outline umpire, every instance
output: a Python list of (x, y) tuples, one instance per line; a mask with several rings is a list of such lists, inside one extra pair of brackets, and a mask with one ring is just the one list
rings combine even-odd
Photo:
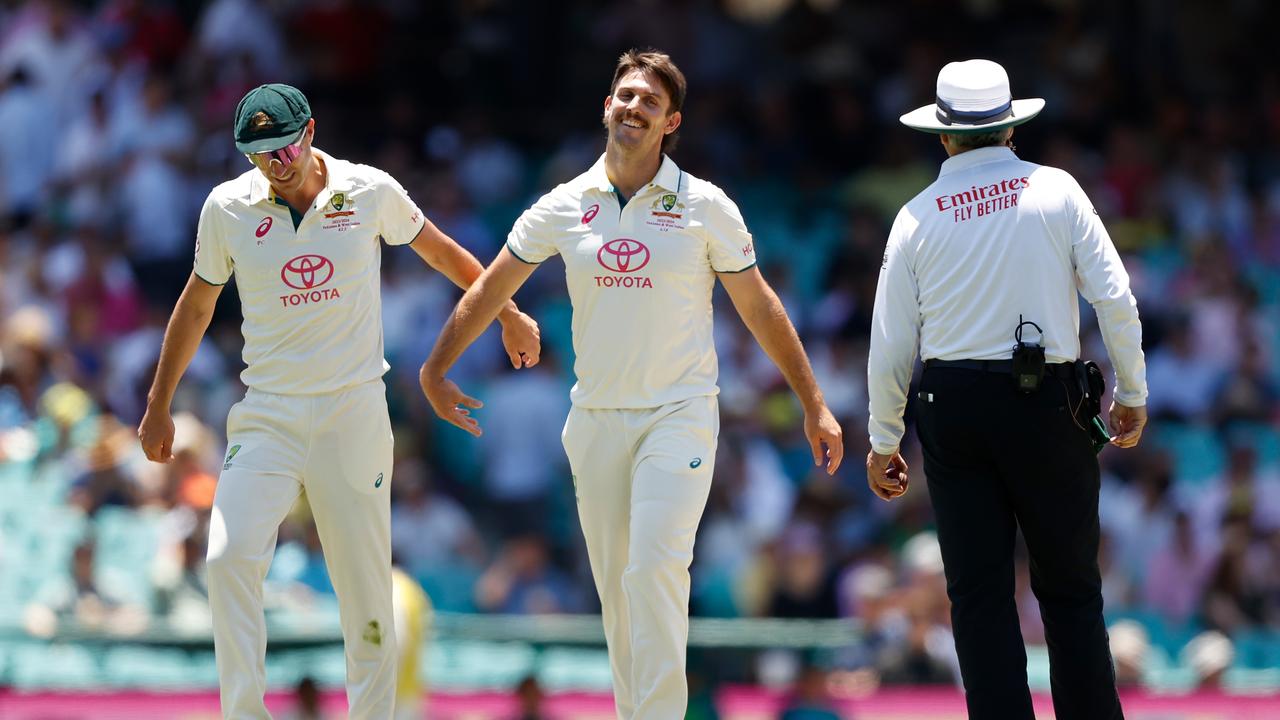
[(1040, 604), (1049, 652), (1054, 706), (1058, 720), (1109, 720), (1122, 718), (1103, 616), (1098, 564), (1100, 471), (1095, 454), (1109, 439), (1097, 414), (1103, 383), (1095, 364), (1079, 361), (1079, 291), (1095, 310), (1116, 375), (1110, 444), (1126, 448), (1137, 444), (1146, 420), (1145, 368), (1138, 313), (1120, 257), (1086, 195), (1068, 172), (1019, 160), (1010, 141), (1014, 127), (1031, 119), (1045, 106), (1042, 99), (1012, 100), (1005, 68), (984, 59), (947, 64), (938, 74), (936, 102), (902, 116), (903, 125), (938, 135), (948, 155), (937, 180), (900, 210), (888, 239), (876, 295), (868, 368), (870, 399), (868, 482), (877, 496), (889, 501), (907, 491), (907, 467), (899, 452), (907, 394), (917, 349), (925, 364), (916, 403), (918, 433), (945, 566), (956, 643), (970, 719), (1034, 719), (1014, 595), (1014, 539), (1020, 527), (1030, 554), (1031, 585)]

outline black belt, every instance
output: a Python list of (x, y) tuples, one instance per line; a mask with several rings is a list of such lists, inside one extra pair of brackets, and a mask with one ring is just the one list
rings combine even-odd
[[(947, 360), (929, 359), (924, 362), (925, 369), (938, 368), (948, 368), (1007, 374), (1012, 374), (1012, 360)], [(1064, 379), (1074, 379), (1073, 363), (1066, 362), (1064, 363), (1046, 363), (1045, 368), (1046, 374), (1055, 376)]]

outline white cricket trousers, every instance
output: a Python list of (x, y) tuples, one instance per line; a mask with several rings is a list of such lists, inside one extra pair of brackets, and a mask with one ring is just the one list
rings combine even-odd
[(600, 598), (618, 716), (624, 720), (673, 720), (685, 717), (689, 693), (685, 676), (691, 565), (696, 531), (705, 508), (711, 484), (719, 427), (718, 403), (714, 396), (704, 396), (643, 410), (571, 409), (562, 436), (574, 479), (579, 514), (596, 588)]
[(219, 479), (212, 510), (207, 557), (208, 582), (223, 718), (238, 720), (270, 718), (262, 699), (266, 688), (265, 655), (267, 637), (263, 604), (263, 582), (273, 557), (279, 526), (304, 489), (319, 533), (326, 565), (338, 600), (346, 657), (350, 718), (386, 720), (393, 716), (397, 658), (393, 625), (389, 501), (393, 444), (383, 381), (377, 380), (324, 395), (279, 395), (250, 390), (228, 416), (228, 455)]

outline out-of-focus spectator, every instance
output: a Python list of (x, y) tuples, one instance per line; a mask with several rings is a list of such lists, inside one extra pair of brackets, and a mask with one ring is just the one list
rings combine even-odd
[[(83, 19), (77, 14), (74, 4), (68, 0), (44, 0), (25, 4), (24, 13), (15, 17), (11, 32), (3, 38), (5, 42), (0, 54), (0, 69), (8, 70), (19, 65), (30, 66), (34, 81), (57, 97), (73, 105), (78, 93), (84, 91), (79, 79), (90, 70), (95, 52), (93, 40)], [(59, 112), (70, 110), (71, 106), (61, 106)]]
[(113, 416), (105, 414), (98, 418), (98, 430), (96, 442), (84, 450), (78, 466), (78, 475), (73, 482), (68, 501), (88, 515), (92, 515), (105, 505), (135, 507), (140, 504), (141, 490), (128, 461), (136, 448), (136, 435)]
[(1173, 532), (1164, 546), (1158, 549), (1151, 559), (1143, 590), (1143, 599), (1146, 607), (1160, 614), (1171, 627), (1180, 627), (1189, 621), (1197, 611), (1214, 561), (1213, 553), (1200, 545), (1187, 514), (1179, 511), (1174, 517)]
[(1253, 338), (1244, 338), (1237, 366), (1225, 373), (1213, 396), (1212, 403), (1215, 424), (1219, 427), (1225, 427), (1234, 422), (1266, 423), (1275, 417), (1280, 407), (1280, 389), (1272, 376), (1272, 371), (1260, 342)]
[(322, 712), (319, 687), (315, 680), (309, 676), (305, 676), (298, 681), (295, 689), (294, 698), (295, 704), (287, 716), (287, 720), (323, 720), (327, 716)]
[(148, 280), (142, 287), (151, 302), (162, 306), (173, 303), (186, 279), (183, 272), (190, 272), (192, 232), (188, 222), (196, 201), (184, 165), (189, 162), (195, 136), (191, 120), (174, 98), (172, 80), (155, 69), (144, 84), (141, 101), (135, 112), (121, 115), (113, 131), (113, 139), (124, 163), (118, 199), (130, 257), (136, 274)]
[(1256, 449), (1250, 444), (1239, 438), (1228, 446), (1226, 466), (1221, 474), (1211, 479), (1202, 487), (1187, 487), (1182, 493), (1184, 505), (1189, 508), (1199, 543), (1213, 550), (1223, 536), (1222, 528), (1224, 519), (1235, 517), (1246, 518), (1253, 527), (1264, 532), (1280, 529), (1280, 477), (1274, 468), (1265, 470), (1258, 467)]
[(543, 351), (538, 365), (518, 372), (500, 374), (484, 393), (485, 432), (480, 439), (480, 445), (486, 460), (483, 473), (485, 494), (489, 504), (488, 522), (491, 527), (508, 533), (524, 531), (548, 532), (547, 500), (555, 485), (565, 483), (569, 477), (567, 461), (559, 449), (561, 432), (570, 407), (566, 384), (559, 375), (555, 354), (547, 348)]
[[(309, 601), (318, 598), (330, 599), (336, 597), (324, 559), (318, 530), (311, 516), (309, 506), (300, 501), (285, 524), (296, 526), (298, 536), (285, 540), (281, 538), (266, 578), (267, 584), (279, 584), (296, 591), (301, 589), (301, 595)], [(281, 533), (285, 534), (283, 527)]]
[(1213, 391), (1219, 381), (1220, 373), (1214, 366), (1206, 363), (1195, 353), (1189, 320), (1179, 319), (1173, 323), (1163, 344), (1147, 356), (1147, 373), (1149, 393), (1148, 412), (1153, 419), (1188, 421), (1208, 420), (1212, 405)]
[(1123, 688), (1142, 685), (1150, 644), (1148, 634), (1141, 624), (1132, 620), (1122, 620), (1108, 627), (1109, 645), (1114, 660), (1117, 686)]
[(841, 666), (857, 669), (874, 667), (879, 655), (887, 645), (895, 641), (900, 625), (897, 621), (901, 616), (896, 606), (895, 587), (893, 573), (883, 565), (873, 562), (868, 562), (852, 566), (841, 579), (842, 614), (860, 621), (863, 628), (863, 640), (843, 652)]
[(61, 623), (67, 622), (86, 630), (95, 630), (117, 635), (132, 635), (144, 630), (149, 618), (144, 609), (129, 602), (125, 594), (114, 587), (116, 578), (104, 573), (96, 561), (96, 545), (91, 538), (76, 546), (72, 555), (69, 576), (52, 576), (38, 592), (35, 601), (26, 608), (24, 616), (27, 631), (38, 637), (50, 637), (56, 633)]
[(5, 213), (24, 223), (32, 217), (45, 199), (46, 184), (52, 174), (56, 124), (56, 108), (47, 94), (34, 85), (30, 72), (25, 66), (18, 65), (0, 77), (0, 126), (6, 129), (0, 137), (0, 213)]
[(567, 576), (551, 563), (546, 542), (541, 535), (529, 534), (512, 538), (505, 543), (503, 549), (475, 584), (475, 603), (478, 608), (487, 612), (514, 614), (537, 614), (573, 612), (580, 606), (575, 591)]
[(1105, 530), (1100, 533), (1099, 552), (1099, 566), (1102, 582), (1102, 593), (1104, 600), (1104, 607), (1110, 610), (1130, 607), (1135, 601), (1136, 589), (1133, 579), (1124, 567), (1115, 556), (1115, 541), (1110, 532)]
[(825, 548), (825, 542), (818, 527), (810, 523), (800, 522), (785, 530), (778, 542), (774, 563), (776, 576), (774, 593), (766, 610), (768, 616), (794, 618), (832, 618), (837, 616), (835, 580)]
[(1188, 642), (1180, 654), (1180, 660), (1195, 670), (1197, 686), (1201, 688), (1219, 688), (1224, 674), (1231, 666), (1235, 656), (1234, 644), (1226, 635), (1217, 631), (1208, 631), (1198, 635)]
[(472, 114), (466, 118), (463, 128), (464, 146), (458, 165), (458, 178), (470, 197), (482, 207), (515, 200), (524, 172), (524, 158), (509, 141), (494, 132), (491, 121), (482, 115)]
[(263, 4), (249, 0), (215, 0), (205, 6), (197, 23), (198, 47), (216, 62), (225, 62), (239, 55), (247, 55), (258, 73), (283, 73), (287, 70), (284, 41), (279, 25), (279, 19)]
[(173, 627), (189, 632), (211, 632), (212, 627), (208, 600), (208, 589), (204, 561), (207, 548), (207, 522), (196, 527), (181, 541), (176, 558), (171, 555), (162, 561), (159, 557), (151, 575), (156, 594), (155, 604), (156, 614), (167, 619)]
[(950, 604), (947, 596), (941, 551), (935, 532), (922, 532), (911, 538), (903, 549), (903, 562), (906, 584), (898, 596), (893, 619), (892, 639), (885, 643), (876, 661), (881, 679), (885, 684), (954, 684), (959, 673), (958, 660), (950, 628)]
[(1172, 460), (1165, 452), (1147, 455), (1135, 478), (1128, 484), (1113, 483), (1102, 487), (1100, 504), (1100, 522), (1114, 541), (1114, 561), (1131, 582), (1140, 586), (1145, 577), (1149, 560), (1157, 549), (1164, 546), (1172, 530), (1173, 516), (1176, 510), (1171, 489), (1173, 482)]
[(905, 634), (883, 648), (877, 663), (881, 681), (886, 684), (918, 685), (923, 684), (954, 684), (958, 675), (955, 650), (949, 624), (937, 611), (938, 603), (926, 588), (918, 587), (906, 592), (902, 599), (905, 605), (903, 618)]
[(426, 465), (416, 459), (398, 462), (393, 473), (392, 495), (396, 498), (391, 515), (392, 549), (406, 570), (416, 577), (423, 578), (457, 567), (479, 570), (485, 559), (482, 542), (467, 511), (456, 501), (434, 488), (434, 480)]
[(838, 712), (827, 688), (828, 674), (820, 668), (813, 665), (808, 665), (802, 669), (795, 682), (791, 697), (777, 720), (841, 720), (842, 715)]
[(1203, 602), (1203, 616), (1207, 626), (1228, 635), (1262, 623), (1266, 606), (1266, 585), (1257, 572), (1258, 549), (1253, 542), (1253, 529), (1248, 517), (1236, 515), (1224, 518), (1221, 550), (1210, 576)]
[(25, 424), (34, 420), (38, 414), (37, 404), (41, 393), (51, 384), (55, 352), (52, 321), (49, 313), (36, 306), (25, 306), (12, 313), (4, 323), (3, 335), (0, 339), (0, 426), (12, 427)]
[(510, 720), (552, 720), (543, 708), (544, 693), (535, 675), (528, 675), (520, 680), (513, 693), (518, 709), (515, 715), (510, 716)]

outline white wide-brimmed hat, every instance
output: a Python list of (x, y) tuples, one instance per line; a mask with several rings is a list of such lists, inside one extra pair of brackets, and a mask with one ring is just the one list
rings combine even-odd
[(1039, 98), (1012, 100), (1008, 76), (1003, 66), (989, 60), (975, 59), (946, 64), (938, 74), (935, 103), (923, 106), (900, 117), (901, 122), (911, 128), (931, 133), (966, 134), (991, 131), (1024, 123), (1036, 116), (1044, 107), (1045, 101)]

